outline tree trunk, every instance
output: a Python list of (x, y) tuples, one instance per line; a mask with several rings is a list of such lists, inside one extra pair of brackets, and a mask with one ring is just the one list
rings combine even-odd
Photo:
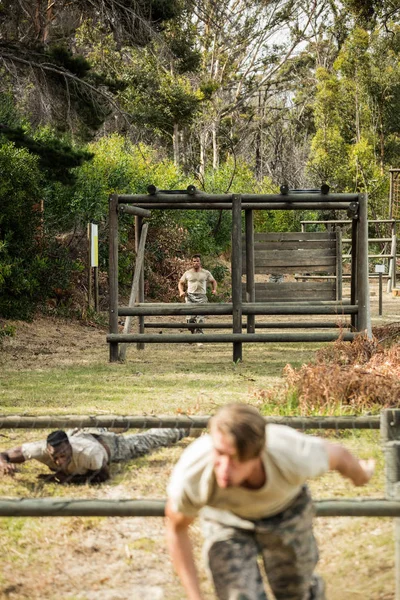
[(212, 136), (213, 158), (213, 169), (216, 170), (219, 168), (219, 150), (217, 136), (217, 123), (215, 120), (212, 125)]
[(199, 171), (200, 177), (204, 180), (205, 171), (206, 149), (207, 134), (205, 131), (201, 131), (200, 136), (200, 148), (199, 167)]
[(174, 124), (173, 141), (173, 145), (174, 163), (176, 167), (180, 167), (180, 156), (179, 131), (179, 127), (177, 123)]

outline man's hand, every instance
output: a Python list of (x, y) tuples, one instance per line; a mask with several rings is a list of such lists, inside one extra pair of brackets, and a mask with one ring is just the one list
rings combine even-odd
[(216, 295), (217, 294), (217, 290), (215, 289), (213, 289), (211, 293), (213, 294), (211, 295)]
[(181, 298), (185, 296), (186, 295), (185, 291), (181, 291), (179, 295), (180, 297)]
[(6, 451), (0, 452), (0, 475), (8, 475), (13, 476), (16, 471), (15, 463), (21, 463), (25, 462), (21, 447), (17, 447)]
[(14, 464), (8, 462), (2, 458), (0, 458), (0, 475), (8, 475), (12, 476), (16, 473), (16, 468)]
[(354, 484), (358, 486), (360, 485), (364, 485), (369, 482), (373, 475), (375, 470), (375, 464), (376, 464), (374, 459), (367, 459), (365, 460), (359, 460), (359, 464), (364, 474), (364, 477), (360, 476), (360, 482), (358, 482), (354, 481)]

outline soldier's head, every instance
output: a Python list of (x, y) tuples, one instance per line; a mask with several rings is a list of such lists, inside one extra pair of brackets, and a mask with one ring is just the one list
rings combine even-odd
[(196, 254), (192, 256), (192, 266), (195, 271), (199, 271), (201, 268), (201, 258), (200, 254)]
[(213, 442), (213, 451), (214, 471), (218, 485), (223, 488), (240, 485), (246, 482), (256, 469), (260, 469), (262, 462), (260, 457), (262, 450), (265, 445), (266, 428), (264, 419), (254, 407), (244, 404), (228, 404), (221, 408), (211, 420), (210, 425), (210, 430)]
[(49, 434), (46, 441), (47, 444), (46, 449), (48, 454), (60, 470), (65, 470), (72, 458), (72, 448), (67, 435), (63, 430), (57, 430)]

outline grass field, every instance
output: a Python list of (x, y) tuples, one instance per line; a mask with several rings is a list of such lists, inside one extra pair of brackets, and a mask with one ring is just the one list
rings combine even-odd
[[(267, 414), (296, 414), (296, 406), (273, 400), (283, 383), (282, 369), (288, 363), (296, 367), (312, 359), (317, 345), (262, 345), (244, 346), (244, 363), (233, 365), (231, 346), (149, 346), (142, 353), (130, 348), (127, 364), (109, 364), (103, 331), (57, 320), (40, 319), (30, 325), (17, 324), (17, 336), (6, 341), (1, 358), (0, 391), (1, 412), (9, 414), (212, 414), (219, 405), (232, 401), (250, 402)], [(61, 600), (120, 600), (124, 599), (159, 600), (181, 600), (184, 595), (170, 565), (164, 541), (163, 519), (159, 518), (68, 518), (4, 519), (0, 519), (0, 542), (3, 548), (0, 582), (0, 598), (12, 600), (32, 599)], [(316, 520), (316, 533), (321, 551), (319, 570), (327, 579), (328, 600), (358, 599), (369, 600), (394, 600), (394, 561), (393, 522), (388, 519), (321, 518)], [(175, 447), (163, 449), (125, 465), (112, 465), (112, 481), (101, 486), (58, 486), (37, 476), (46, 473), (45, 468), (32, 462), (22, 466), (14, 478), (1, 478), (0, 496), (99, 498), (164, 498), (166, 485), (172, 467), (189, 441), (184, 440)], [(348, 432), (335, 437), (362, 457), (374, 456), (377, 461), (377, 473), (366, 489), (354, 488), (335, 474), (329, 474), (310, 484), (316, 498), (360, 496), (380, 497), (384, 495), (383, 460), (378, 432)], [(47, 431), (5, 430), (1, 432), (1, 449), (42, 437)], [(201, 576), (205, 600), (211, 600), (214, 596), (202, 567)], [(201, 542), (198, 524), (193, 527), (193, 538), (199, 563)]]

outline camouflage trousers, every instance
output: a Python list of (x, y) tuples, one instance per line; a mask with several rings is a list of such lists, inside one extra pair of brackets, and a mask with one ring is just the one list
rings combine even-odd
[(318, 560), (318, 551), (312, 528), (314, 509), (308, 489), (304, 487), (291, 506), (278, 515), (255, 521), (244, 521), (246, 527), (242, 528), (224, 525), (220, 522), (206, 519), (202, 523), (206, 541), (204, 549), (206, 561), (213, 581), (218, 600), (267, 600), (268, 597), (264, 587), (257, 557), (262, 558), (269, 584), (276, 600), (325, 600), (324, 581), (313, 573)]
[[(207, 294), (196, 294), (188, 293), (184, 301), (189, 304), (204, 304), (208, 303)], [(188, 315), (186, 318), (187, 323), (198, 323), (200, 324), (205, 322), (205, 318), (204, 315)], [(191, 329), (192, 333), (198, 333), (199, 331), (195, 329)]]
[(110, 462), (121, 462), (130, 460), (145, 455), (155, 448), (170, 446), (189, 434), (189, 430), (184, 429), (158, 428), (149, 429), (144, 433), (125, 435), (118, 434), (99, 429), (87, 428), (82, 430), (78, 430), (74, 435), (79, 435), (79, 431), (91, 434), (108, 448), (110, 453)]

